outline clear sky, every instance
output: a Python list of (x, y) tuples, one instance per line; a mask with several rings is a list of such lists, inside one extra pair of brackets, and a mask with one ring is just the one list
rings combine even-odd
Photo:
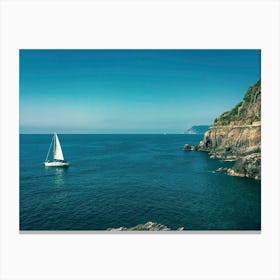
[(200, 125), (212, 124), (215, 118), (241, 101), (247, 88), (260, 79), (260, 50), (20, 50), (20, 133), (51, 133), (55, 131), (61, 133), (181, 133), (193, 125)]

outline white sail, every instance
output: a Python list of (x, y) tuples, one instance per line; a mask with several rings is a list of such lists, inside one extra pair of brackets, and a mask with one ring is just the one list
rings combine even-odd
[(55, 141), (54, 157), (55, 160), (64, 160), (64, 159), (60, 143), (59, 139), (56, 133), (54, 137)]

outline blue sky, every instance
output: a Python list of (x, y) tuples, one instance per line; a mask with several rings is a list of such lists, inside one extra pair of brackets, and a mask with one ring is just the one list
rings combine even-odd
[(20, 133), (51, 133), (55, 131), (61, 133), (181, 133), (192, 125), (211, 124), (216, 117), (236, 104), (241, 101), (247, 88), (260, 79), (260, 50), (20, 50)]

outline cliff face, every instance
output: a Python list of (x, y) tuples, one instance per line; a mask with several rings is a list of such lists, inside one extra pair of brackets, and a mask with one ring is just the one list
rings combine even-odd
[(232, 168), (228, 170), (228, 174), (235, 176), (241, 176), (258, 179), (261, 178), (261, 128), (261, 83), (259, 80), (257, 83), (249, 88), (245, 94), (243, 100), (232, 109), (222, 114), (215, 120), (213, 125), (205, 134), (203, 139), (198, 146), (198, 150), (207, 151), (214, 158), (223, 158), (221, 159), (231, 158), (236, 159), (236, 162)]
[(212, 157), (223, 158), (237, 158), (241, 156), (245, 156), (254, 153), (260, 153), (261, 133), (261, 125), (246, 125), (244, 126), (215, 126), (209, 129), (205, 134), (203, 139), (199, 145), (199, 149), (209, 152)]

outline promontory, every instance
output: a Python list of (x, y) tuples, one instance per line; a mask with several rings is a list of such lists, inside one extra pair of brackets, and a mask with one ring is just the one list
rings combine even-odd
[(257, 83), (249, 87), (245, 94), (243, 100), (230, 110), (223, 113), (217, 118), (215, 119), (213, 124), (205, 134), (202, 141), (196, 146), (185, 145), (185, 150), (195, 150), (208, 152), (211, 158), (230, 159), (235, 160), (234, 165), (226, 170), (229, 175), (245, 177), (257, 179), (261, 179), (261, 82), (260, 79)]

